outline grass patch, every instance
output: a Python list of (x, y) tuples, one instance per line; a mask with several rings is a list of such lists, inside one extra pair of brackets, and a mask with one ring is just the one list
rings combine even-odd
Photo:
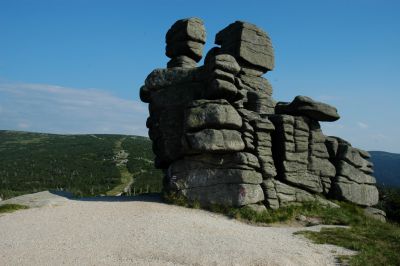
[(5, 204), (0, 206), (0, 213), (8, 213), (16, 211), (22, 209), (28, 209), (28, 207), (24, 205), (14, 204)]
[[(353, 223), (361, 222), (365, 217), (360, 209), (350, 204), (341, 203), (341, 208), (330, 208), (322, 205), (316, 202), (307, 202), (301, 205), (296, 205), (284, 207), (274, 210), (270, 210), (262, 212), (256, 212), (248, 207), (232, 209), (227, 213), (238, 219), (242, 219), (256, 223), (268, 223), (266, 224), (281, 222), (291, 222), (301, 215), (308, 217), (316, 218), (320, 219), (322, 224), (341, 225), (349, 225)], [(225, 213), (223, 209), (221, 213)], [(215, 210), (215, 207), (211, 209)]]
[(397, 224), (385, 223), (368, 219), (364, 223), (353, 225), (348, 229), (342, 228), (324, 228), (319, 232), (302, 231), (297, 233), (304, 235), (317, 243), (324, 244), (331, 244), (341, 246), (353, 250), (358, 251), (357, 255), (348, 257), (349, 265), (400, 265), (400, 228)]
[(132, 182), (133, 178), (131, 173), (129, 173), (125, 166), (119, 166), (118, 168), (120, 172), (121, 176), (121, 184), (120, 184), (116, 186), (112, 189), (106, 192), (106, 195), (109, 196), (115, 196), (121, 193), (122, 192), (124, 192), (124, 188), (126, 187)]
[(339, 203), (341, 207), (339, 211), (331, 212), (327, 210), (324, 215), (328, 219), (324, 221), (335, 221), (334, 215), (339, 215), (335, 218), (344, 222), (344, 226), (349, 224), (350, 228), (324, 228), (319, 232), (302, 231), (297, 233), (305, 236), (317, 243), (322, 244), (331, 244), (344, 247), (359, 252), (354, 256), (343, 256), (339, 259), (343, 259), (351, 265), (361, 265), (365, 266), (372, 265), (400, 265), (400, 225), (393, 223), (384, 223), (374, 219), (365, 216), (361, 208), (351, 204), (345, 203)]
[(316, 202), (307, 202), (300, 205), (294, 205), (280, 208), (276, 210), (269, 210), (262, 212), (257, 212), (248, 207), (237, 208), (218, 205), (202, 206), (197, 202), (189, 202), (186, 198), (172, 194), (164, 194), (164, 198), (168, 203), (191, 208), (201, 208), (214, 212), (223, 214), (229, 217), (253, 223), (261, 223), (268, 224), (282, 222), (289, 222), (295, 220), (298, 216), (303, 215), (307, 217), (317, 218), (320, 219), (323, 224), (340, 225), (348, 225), (360, 223), (366, 219), (363, 213), (363, 210), (351, 204), (337, 202), (342, 208), (329, 208)]

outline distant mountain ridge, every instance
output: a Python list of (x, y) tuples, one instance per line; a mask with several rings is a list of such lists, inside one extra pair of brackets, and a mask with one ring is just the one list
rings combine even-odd
[(375, 170), (374, 176), (376, 177), (378, 184), (390, 187), (400, 187), (400, 154), (392, 153), (381, 151), (370, 151), (371, 156), (371, 160), (374, 164), (374, 172)]

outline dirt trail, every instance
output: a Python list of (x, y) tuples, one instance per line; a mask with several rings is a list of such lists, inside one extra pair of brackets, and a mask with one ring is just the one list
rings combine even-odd
[[(0, 215), (0, 265), (171, 265), (335, 265), (335, 256), (339, 254), (349, 254), (349, 251), (333, 246), (314, 244), (300, 236), (294, 236), (293, 232), (305, 229), (289, 227), (260, 227), (248, 225), (222, 216), (204, 211), (162, 204), (157, 197), (138, 196), (136, 197), (106, 197), (79, 201), (66, 199), (58, 206), (50, 205), (40, 208), (34, 208)], [(321, 227), (313, 227), (314, 231)]]
[(133, 176), (128, 170), (126, 165), (128, 161), (128, 159), (129, 153), (125, 150), (123, 149), (122, 144), (126, 137), (123, 138), (118, 140), (117, 140), (115, 144), (114, 153), (114, 160), (119, 171), (121, 175), (121, 184), (113, 188), (105, 194), (109, 196), (118, 196), (125, 192), (126, 193), (130, 194), (130, 189), (134, 181)]

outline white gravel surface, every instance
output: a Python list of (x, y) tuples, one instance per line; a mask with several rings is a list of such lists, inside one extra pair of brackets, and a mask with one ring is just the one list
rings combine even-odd
[[(335, 265), (335, 256), (342, 254), (351, 254), (351, 252), (335, 246), (313, 244), (301, 236), (294, 236), (293, 232), (305, 229), (297, 227), (259, 227), (246, 224), (209, 212), (169, 205), (158, 202), (156, 197), (138, 197), (123, 201), (110, 199), (81, 201), (67, 199), (57, 205), (47, 204), (43, 207), (23, 210), (7, 214), (0, 214), (0, 265), (319, 265)], [(313, 227), (312, 230), (317, 230), (321, 227)]]

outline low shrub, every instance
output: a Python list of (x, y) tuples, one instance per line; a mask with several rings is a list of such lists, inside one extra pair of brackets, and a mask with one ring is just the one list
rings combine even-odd
[(14, 204), (3, 204), (5, 205), (0, 205), (0, 213), (7, 213), (16, 211), (22, 209), (27, 209), (28, 207), (24, 205)]

